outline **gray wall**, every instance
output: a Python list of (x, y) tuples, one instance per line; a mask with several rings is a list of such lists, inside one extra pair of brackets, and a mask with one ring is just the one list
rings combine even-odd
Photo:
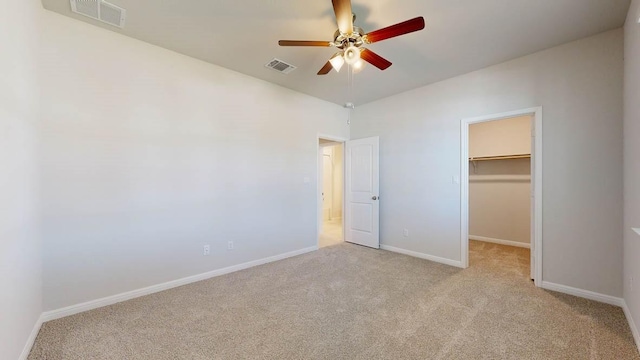
[[(640, 15), (640, 0), (633, 0), (625, 26), (625, 68), (624, 107), (624, 206), (625, 213), (624, 228), (624, 298), (634, 320), (636, 327), (640, 325), (640, 235), (633, 232), (631, 228), (640, 228), (640, 24), (636, 23)], [(632, 277), (634, 282), (632, 290), (631, 283)]]
[(39, 2), (34, 0), (3, 2), (0, 14), (0, 240), (0, 359), (14, 360), (19, 357), (42, 310), (42, 294), (41, 253), (37, 230), (37, 207), (38, 203), (36, 187), (37, 176), (36, 159), (37, 142), (35, 130), (38, 104), (37, 71), (37, 19), (41, 10)]
[[(43, 20), (41, 66), (43, 92), (40, 167), (41, 171), (42, 229), (44, 236), (44, 308), (51, 310), (217, 269), (317, 245), (316, 198), (317, 133), (343, 137), (348, 135), (346, 111), (341, 107), (86, 24), (48, 12)], [(203, 256), (204, 244), (211, 244), (211, 256)], [(235, 249), (227, 252), (227, 241), (235, 241)]]
[[(622, 296), (622, 142), (623, 32), (619, 29), (574, 42), (358, 107), (352, 122), (351, 135), (353, 139), (379, 135), (381, 147), (381, 240), (383, 244), (453, 260), (460, 260), (460, 186), (452, 181), (452, 176), (460, 176), (460, 119), (538, 106), (544, 106), (543, 224), (544, 250), (543, 280), (614, 296)], [(409, 229), (411, 236), (406, 238), (402, 236), (402, 228)]]

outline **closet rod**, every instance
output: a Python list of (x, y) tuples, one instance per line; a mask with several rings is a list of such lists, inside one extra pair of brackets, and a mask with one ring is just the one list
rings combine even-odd
[(499, 160), (518, 159), (531, 158), (531, 154), (516, 154), (514, 155), (493, 156), (479, 157), (471, 157), (470, 156), (469, 161), (480, 161), (495, 160)]

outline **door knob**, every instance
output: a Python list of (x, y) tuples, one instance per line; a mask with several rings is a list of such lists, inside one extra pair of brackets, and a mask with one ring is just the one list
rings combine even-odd
[(373, 200), (377, 200), (380, 199), (376, 196), (373, 196), (372, 199)]

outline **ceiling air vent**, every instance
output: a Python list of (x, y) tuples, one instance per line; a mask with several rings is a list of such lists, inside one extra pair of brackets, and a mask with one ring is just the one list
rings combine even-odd
[(290, 64), (286, 63), (281, 60), (274, 58), (274, 59), (265, 65), (265, 66), (281, 73), (288, 74), (290, 73), (297, 68), (297, 67)]
[(120, 28), (124, 27), (126, 14), (126, 10), (102, 0), (70, 0), (71, 8), (73, 12), (89, 17), (94, 19)]

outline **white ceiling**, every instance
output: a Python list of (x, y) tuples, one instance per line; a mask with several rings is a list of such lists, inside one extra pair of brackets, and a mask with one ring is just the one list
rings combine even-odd
[[(359, 105), (555, 46), (622, 26), (631, 0), (353, 0), (353, 10), (357, 16), (356, 25), (368, 32), (421, 15), (426, 19), (426, 30), (372, 44), (367, 47), (394, 63), (387, 71), (381, 71), (370, 65), (354, 77), (353, 95), (349, 96), (346, 70), (320, 77), (316, 73), (334, 52), (335, 48), (278, 47), (277, 40), (331, 40), (336, 27), (331, 0), (107, 0), (127, 10), (126, 26), (122, 30), (70, 12), (69, 0), (42, 0), (45, 8), (116, 32), (335, 103), (353, 102)], [(263, 66), (275, 57), (299, 67), (293, 72), (285, 76)]]

